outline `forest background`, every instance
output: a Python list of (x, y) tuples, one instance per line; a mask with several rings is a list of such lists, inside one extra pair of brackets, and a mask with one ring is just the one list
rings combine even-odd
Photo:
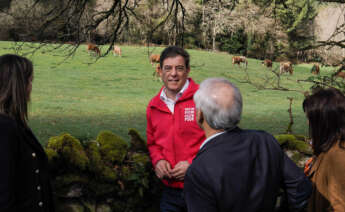
[(148, 45), (178, 45), (188, 48), (192, 48), (225, 51), (231, 54), (241, 54), (252, 58), (263, 59), (268, 58), (275, 61), (292, 60), (296, 63), (316, 61), (331, 65), (339, 65), (345, 53), (342, 49), (344, 36), (343, 30), (344, 24), (344, 2), (340, 0), (212, 0), (80, 0), (76, 1), (66, 0), (3, 0), (0, 6), (0, 27), (0, 40), (44, 42), (71, 42), (78, 44), (89, 42), (100, 44), (111, 44), (108, 53), (113, 45), (117, 43)]
[[(296, 64), (301, 63), (317, 62), (330, 66), (338, 66), (338, 70), (342, 70), (344, 57), (344, 2), (335, 0), (322, 1), (312, 0), (228, 0), (224, 1), (208, 0), (84, 0), (5, 0), (0, 2), (0, 39), (13, 42), (2, 45), (5, 53), (10, 49), (14, 52), (37, 59), (37, 80), (47, 85), (39, 89), (44, 93), (34, 93), (33, 115), (39, 115), (46, 118), (33, 117), (33, 128), (45, 143), (50, 136), (55, 135), (62, 130), (68, 132), (74, 128), (78, 128), (76, 136), (80, 138), (92, 137), (105, 126), (114, 126), (105, 124), (103, 119), (93, 129), (87, 128), (93, 120), (76, 122), (48, 117), (55, 113), (59, 97), (67, 98), (64, 102), (74, 104), (75, 95), (81, 97), (82, 90), (72, 86), (73, 82), (85, 86), (87, 81), (79, 82), (88, 75), (79, 71), (86, 59), (91, 64), (97, 62), (95, 66), (86, 66), (90, 73), (90, 86), (97, 78), (106, 79), (112, 72), (111, 67), (116, 65), (119, 73), (126, 73), (118, 80), (124, 80), (127, 84), (132, 79), (139, 80), (125, 71), (129, 69), (150, 69), (149, 64), (143, 65), (151, 53), (159, 53), (165, 45), (179, 45), (189, 49), (226, 52), (232, 55), (244, 55), (250, 58), (263, 59), (267, 58), (277, 62), (289, 60)], [(269, 107), (265, 106), (265, 111), (285, 113), (284, 116), (264, 118), (266, 128), (270, 128), (283, 120), (288, 122), (288, 114), (284, 111), (289, 107), (286, 95), (294, 96), (299, 111), (297, 115), (296, 132), (306, 134), (303, 115), (299, 105), (304, 98), (300, 93), (292, 95), (288, 93), (283, 95), (275, 90), (296, 90), (295, 84), (288, 86), (283, 88), (278, 85), (272, 85), (270, 94), (265, 96), (264, 101), (270, 96), (277, 96), (281, 100), (273, 99)], [(230, 55), (212, 55), (200, 52), (195, 55), (205, 55), (192, 62), (193, 69), (200, 69), (193, 76), (200, 82), (203, 78), (217, 75), (229, 77), (226, 72), (230, 70), (238, 78), (242, 78), (243, 70), (231, 70)], [(297, 74), (299, 70), (310, 71), (302, 65), (298, 69), (292, 80), (302, 80), (308, 78), (310, 82), (320, 85), (328, 85), (334, 83), (328, 79), (333, 75), (331, 68), (318, 77), (311, 78), (305, 73)], [(133, 45), (144, 47), (147, 51), (128, 48), (128, 58), (119, 59), (116, 64), (107, 57), (115, 44), (123, 46)], [(143, 106), (154, 95), (161, 85), (159, 82), (145, 84), (151, 77), (138, 72), (143, 82), (150, 91), (142, 101)], [(95, 43), (101, 47), (102, 56), (93, 60), (86, 54), (84, 43)], [(261, 78), (263, 69), (258, 61), (250, 60), (249, 73), (254, 76), (256, 81), (267, 82)], [(48, 98), (42, 107), (35, 106), (41, 103), (35, 99), (43, 100), (39, 96), (51, 89), (57, 92), (59, 87), (65, 89), (59, 94), (46, 93)], [(145, 119), (133, 119), (130, 127), (135, 127), (144, 135)], [(66, 68), (57, 63), (55, 55), (59, 52), (66, 55), (65, 59), (74, 58), (65, 64)], [(115, 86), (91, 95), (97, 98), (97, 94), (110, 92)], [(261, 85), (253, 87), (250, 92), (268, 88)], [(254, 108), (247, 114), (261, 114), (255, 109), (258, 105), (252, 104)], [(70, 77), (77, 71), (79, 75), (69, 85)], [(108, 86), (101, 81), (95, 86), (100, 89)], [(127, 136), (127, 128), (119, 131), (121, 136)], [(51, 71), (50, 67), (56, 65), (60, 71)], [(216, 63), (216, 72), (208, 72), (214, 68), (211, 63)], [(66, 111), (73, 112), (72, 108), (60, 106)], [(254, 118), (250, 118), (243, 123), (252, 123)], [(344, 90), (344, 82), (336, 85)], [(280, 133), (280, 129), (273, 129), (271, 133)], [(47, 116), (43, 116), (44, 108), (51, 108), (46, 111)], [(49, 63), (51, 66), (40, 66), (41, 63)], [(131, 116), (125, 113), (120, 115), (127, 118)], [(96, 68), (105, 72), (92, 72)], [(128, 92), (124, 87), (119, 93)], [(140, 110), (140, 114), (144, 114), (144, 106)], [(61, 111), (57, 110), (57, 117), (61, 116)], [(92, 93), (87, 88), (87, 96)], [(302, 88), (306, 91), (311, 85)], [(117, 124), (121, 126), (122, 118)], [(107, 122), (115, 121), (110, 118)], [(133, 59), (130, 55), (137, 55)], [(45, 79), (43, 73), (48, 74)], [(100, 65), (99, 59), (104, 62)], [(133, 86), (139, 85), (136, 81)], [(258, 127), (246, 124), (249, 127)], [(78, 105), (76, 109), (83, 108)], [(256, 122), (264, 120), (259, 118)]]

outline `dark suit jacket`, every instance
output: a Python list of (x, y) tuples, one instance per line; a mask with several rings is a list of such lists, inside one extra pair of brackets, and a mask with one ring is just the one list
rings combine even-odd
[(304, 204), (311, 193), (311, 183), (305, 176), (301, 169), (296, 166), (285, 154), (280, 147), (278, 142), (270, 134), (260, 131), (242, 130), (236, 127), (235, 129), (215, 137), (205, 144), (194, 159), (185, 176), (185, 196), (189, 212), (212, 212), (216, 211), (237, 212), (265, 212), (274, 211), (276, 201), (280, 188), (285, 189), (290, 204), (297, 208)]
[(23, 127), (7, 116), (0, 115), (0, 166), (1, 170), (0, 177), (0, 212), (29, 212), (33, 211), (37, 212), (44, 211), (44, 212), (53, 211), (53, 205), (51, 187), (48, 174), (47, 157), (43, 148), (30, 130)]

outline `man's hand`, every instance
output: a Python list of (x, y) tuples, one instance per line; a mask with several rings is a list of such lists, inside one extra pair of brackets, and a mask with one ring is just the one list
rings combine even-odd
[(172, 177), (170, 173), (172, 171), (171, 168), (170, 163), (168, 161), (164, 160), (159, 160), (156, 164), (155, 170), (156, 176), (160, 179), (166, 178), (164, 177), (170, 178)]
[(187, 170), (190, 165), (188, 162), (189, 161), (182, 161), (178, 162), (174, 168), (175, 169), (172, 169), (170, 173), (172, 176), (173, 177), (178, 180), (183, 181)]

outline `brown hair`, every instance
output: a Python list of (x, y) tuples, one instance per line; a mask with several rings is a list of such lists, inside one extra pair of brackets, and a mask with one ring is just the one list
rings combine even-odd
[(27, 121), (28, 117), (27, 113), (28, 103), (30, 99), (29, 89), (30, 79), (33, 75), (33, 66), (31, 61), (26, 58), (17, 55), (8, 54), (0, 56), (0, 113), (7, 115), (21, 124), (25, 127), (27, 127)]
[(176, 46), (170, 46), (166, 48), (162, 51), (162, 52), (160, 56), (160, 67), (163, 67), (163, 61), (167, 58), (181, 56), (183, 57), (185, 61), (185, 65), (187, 69), (190, 68), (190, 57), (187, 51), (180, 47)]
[(334, 88), (329, 88), (327, 89), (321, 89), (317, 91), (313, 94), (305, 99), (303, 103), (303, 108), (309, 121), (309, 134), (312, 140), (312, 145), (315, 155), (318, 155), (323, 152), (327, 152), (333, 145), (339, 141), (339, 146), (345, 149), (345, 95), (338, 90)]

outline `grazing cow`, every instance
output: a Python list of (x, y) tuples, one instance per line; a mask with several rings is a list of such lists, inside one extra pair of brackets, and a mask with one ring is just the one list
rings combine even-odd
[(160, 73), (160, 64), (157, 64), (154, 72), (153, 73), (154, 78), (159, 79), (161, 82)]
[(339, 71), (341, 72), (336, 73), (335, 76), (341, 78), (345, 79), (345, 72)]
[(100, 50), (97, 46), (97, 45), (90, 43), (87, 45), (87, 50), (90, 54), (90, 52), (93, 52), (98, 56), (102, 55), (101, 54)]
[(318, 64), (314, 64), (311, 70), (311, 73), (316, 75), (320, 74), (320, 68)]
[(281, 62), (280, 65), (280, 74), (282, 74), (286, 72), (289, 72), (291, 76), (293, 74), (293, 70), (292, 63), (289, 61), (286, 62)]
[(154, 54), (150, 55), (150, 58), (149, 59), (152, 66), (153, 66), (153, 63), (159, 63), (160, 61), (160, 55), (158, 54)]
[(268, 68), (272, 68), (272, 61), (268, 59), (264, 59), (266, 60), (262, 61), (262, 65), (266, 66)]
[(117, 55), (121, 57), (122, 56), (121, 52), (121, 48), (118, 46), (114, 46), (113, 50), (113, 54), (114, 56)]
[(245, 64), (247, 68), (248, 63), (247, 60), (248, 59), (244, 56), (233, 56), (232, 59), (232, 64), (235, 65), (233, 64), (238, 64), (239, 67), (241, 63)]

